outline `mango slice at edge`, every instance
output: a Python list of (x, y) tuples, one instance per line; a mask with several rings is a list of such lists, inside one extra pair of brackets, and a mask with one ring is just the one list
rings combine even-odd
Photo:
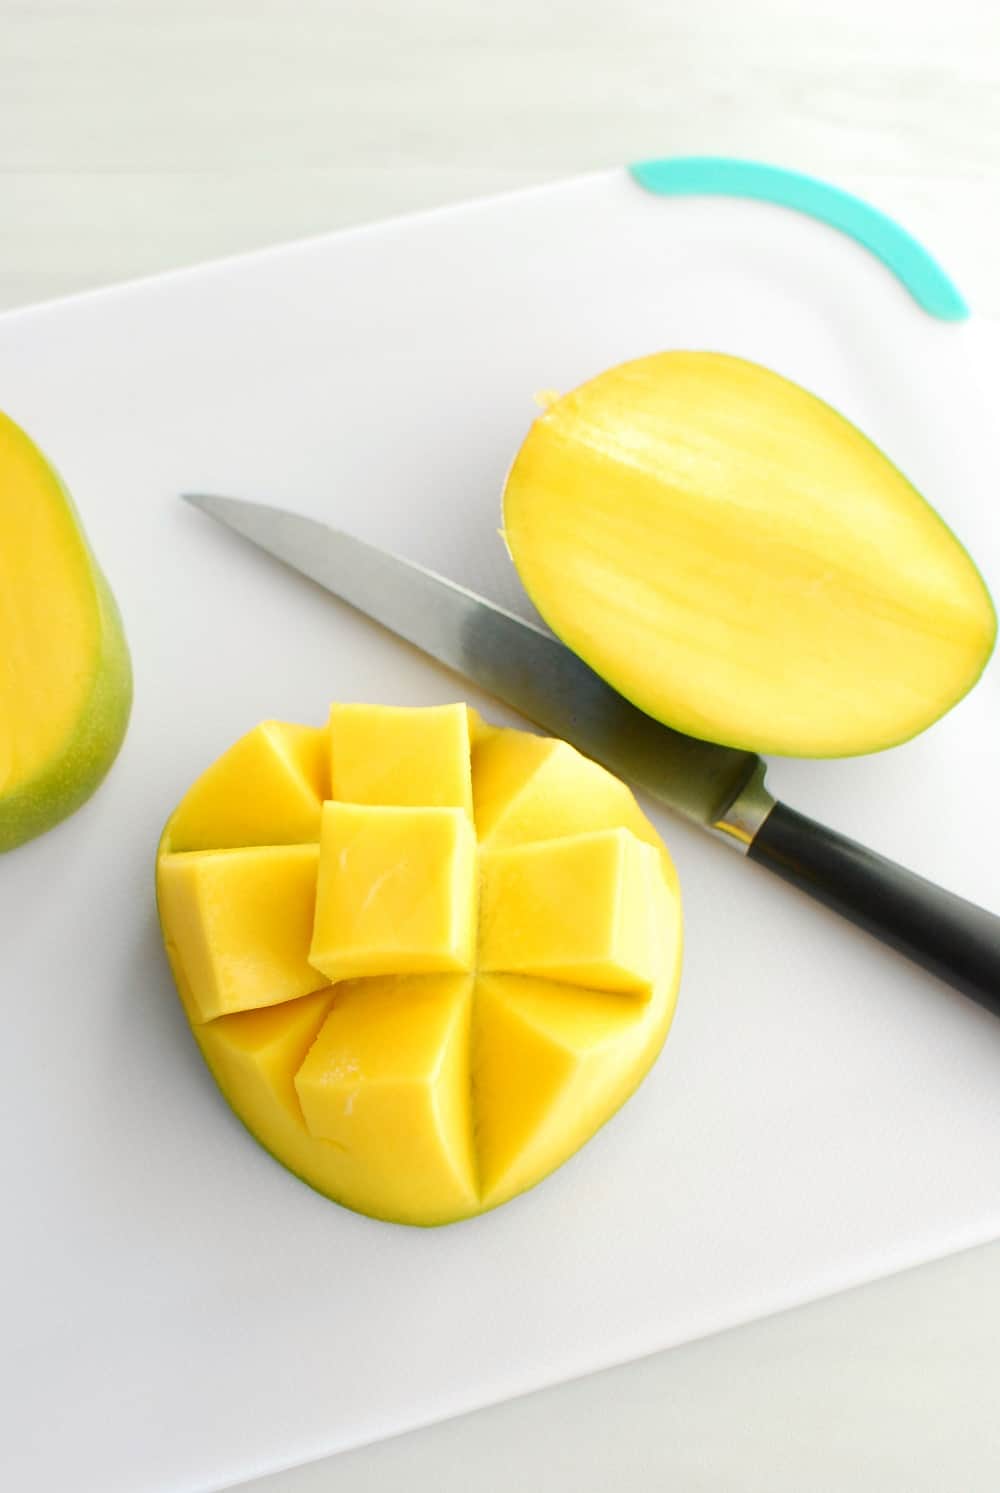
[(168, 827), (170, 849), (178, 851), (205, 850), (318, 842), (322, 801), (328, 796), (327, 738), (325, 729), (277, 721), (265, 721), (237, 740), (192, 785), (172, 815)]
[(79, 514), (58, 474), (27, 434), (8, 417), (0, 413), (0, 590), (4, 597), (5, 626), (0, 627), (0, 781), (0, 852), (16, 848), (69, 816), (92, 795), (110, 769), (125, 736), (132, 705), (132, 666), (118, 605), (83, 531)]
[(319, 854), (317, 846), (281, 845), (209, 851), (176, 852), (162, 856), (158, 864), (158, 898), (165, 934), (185, 970), (190, 998), (188, 1014), (195, 1022), (295, 999), (330, 982), (307, 961), (314, 913)]
[(643, 1006), (614, 992), (594, 991), (533, 978), (510, 975), (483, 975), (478, 979), (474, 1019), (472, 1083), (482, 1205), (493, 1207), (535, 1184), (576, 1152), (621, 1106), (638, 1085), (660, 1049), (673, 1011), (672, 991), (664, 984), (654, 999)]
[(337, 1147), (340, 1195), (361, 1211), (423, 1220), (453, 1217), (478, 1207), (470, 1109), (470, 1027), (473, 981), (466, 975), (366, 979), (338, 987), (324, 1023), (297, 1074), (294, 1082), (306, 1125), (313, 1139)]

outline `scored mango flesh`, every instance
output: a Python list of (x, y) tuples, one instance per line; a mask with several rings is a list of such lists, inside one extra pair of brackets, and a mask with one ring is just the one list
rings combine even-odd
[(863, 434), (823, 401), (762, 366), (714, 352), (666, 352), (621, 364), (550, 404), (534, 422), (510, 470), (504, 493), (504, 535), (521, 579), (542, 616), (567, 645), (640, 709), (684, 733), (745, 749), (798, 756), (839, 756), (878, 750), (912, 737), (954, 705), (975, 684), (993, 649), (997, 621), (987, 589), (969, 555), (927, 502)]
[(161, 926), (180, 997), (206, 1061), (230, 1104), (258, 1140), (292, 1171), (334, 1200), (368, 1215), (414, 1224), (439, 1224), (484, 1212), (531, 1186), (573, 1154), (622, 1104), (652, 1065), (670, 1026), (679, 980), (682, 936), (679, 892), (671, 858), (626, 786), (563, 742), (486, 725), (464, 705), (411, 709), (334, 705), (325, 729), (268, 721), (238, 741), (195, 783), (166, 825), (156, 864)]

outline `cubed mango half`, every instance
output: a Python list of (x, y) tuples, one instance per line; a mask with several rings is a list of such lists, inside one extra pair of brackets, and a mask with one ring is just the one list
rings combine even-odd
[[(682, 939), (677, 877), (666, 849), (625, 785), (563, 743), (486, 725), (464, 706), (407, 710), (355, 705), (333, 708), (325, 729), (270, 723), (243, 739), (200, 778), (164, 830), (157, 871), (161, 923), (178, 990), (210, 1069), (236, 1112), (269, 1152), (318, 1190), (358, 1212), (409, 1224), (439, 1224), (483, 1213), (531, 1187), (576, 1151), (619, 1108), (653, 1063), (670, 1026), (679, 979)], [(260, 802), (241, 807), (241, 762)], [(228, 842), (265, 833), (267, 844)]]

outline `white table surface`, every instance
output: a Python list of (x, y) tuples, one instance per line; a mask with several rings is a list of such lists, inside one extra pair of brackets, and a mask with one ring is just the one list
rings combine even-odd
[[(1000, 11), (980, 0), (956, 0), (925, 12), (907, 0), (508, 0), (494, 7), (471, 0), (39, 0), (0, 0), (0, 308), (369, 219), (648, 156), (691, 152), (750, 155), (822, 174), (864, 194), (900, 218), (938, 221), (933, 247), (962, 285), (977, 315), (1000, 319)], [(380, 1493), (399, 1488), (490, 1493), (517, 1484), (554, 1493), (675, 1486), (687, 1493), (995, 1492), (1000, 1460), (1000, 1243), (621, 1369), (257, 1483), (257, 1493)]]

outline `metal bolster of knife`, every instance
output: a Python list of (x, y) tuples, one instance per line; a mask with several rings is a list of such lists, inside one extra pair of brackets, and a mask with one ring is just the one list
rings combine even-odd
[(714, 819), (711, 825), (711, 832), (745, 854), (773, 808), (776, 801), (765, 787), (766, 764), (758, 760), (747, 779), (736, 795)]

